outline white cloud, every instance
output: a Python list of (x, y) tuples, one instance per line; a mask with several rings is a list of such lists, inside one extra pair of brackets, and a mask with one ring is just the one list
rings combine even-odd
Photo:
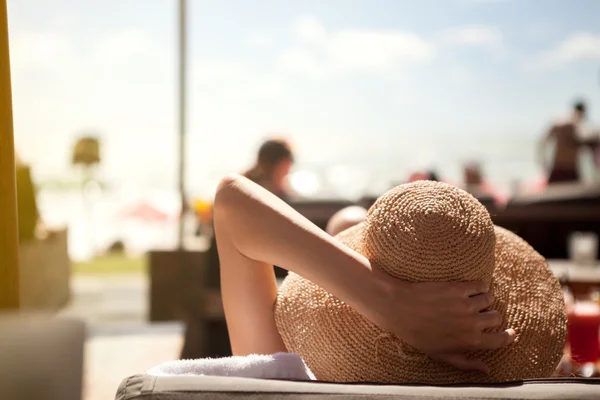
[(279, 57), (278, 62), (279, 66), (291, 72), (298, 73), (313, 78), (322, 78), (326, 73), (327, 66), (317, 59), (314, 53), (308, 49), (297, 48), (284, 51)]
[(133, 54), (135, 55), (151, 51), (152, 47), (152, 41), (148, 34), (143, 30), (131, 28), (121, 31), (113, 35), (108, 36), (98, 41), (93, 50), (103, 56), (109, 56), (117, 58), (121, 58)]
[(547, 68), (555, 68), (579, 61), (586, 60), (596, 60), (600, 59), (600, 35), (596, 35), (588, 32), (579, 32), (571, 35), (555, 46), (554, 48), (547, 51), (537, 57), (536, 63)]
[(62, 10), (50, 18), (51, 25), (58, 27), (70, 27), (81, 21), (80, 16), (76, 12), (69, 10)]
[(195, 62), (192, 69), (193, 89), (199, 93), (203, 93), (204, 97), (223, 100), (231, 100), (267, 98), (277, 96), (286, 87), (285, 82), (280, 77), (255, 71), (241, 64), (221, 61), (213, 61), (201, 60)]
[(285, 81), (280, 78), (276, 76), (260, 76), (249, 82), (248, 93), (255, 97), (260, 98), (271, 98), (279, 95), (285, 89), (286, 85)]
[(257, 49), (263, 49), (272, 47), (274, 43), (274, 38), (270, 35), (266, 33), (255, 33), (245, 38), (245, 42), (249, 47)]
[(198, 61), (192, 70), (192, 77), (199, 82), (220, 82), (230, 80), (242, 80), (246, 78), (244, 71), (240, 65), (236, 63), (219, 62), (209, 61)]
[(311, 43), (320, 41), (324, 39), (327, 34), (325, 28), (317, 18), (310, 16), (305, 16), (297, 19), (294, 25), (294, 33), (297, 38), (302, 42), (307, 43)]
[(447, 43), (455, 45), (474, 46), (498, 46), (502, 44), (502, 34), (498, 28), (479, 25), (467, 25), (448, 30), (442, 34), (442, 40)]
[(294, 31), (298, 45), (282, 53), (278, 60), (279, 65), (287, 70), (303, 74), (309, 77), (322, 77), (332, 73), (347, 72), (383, 72), (405, 67), (412, 63), (431, 59), (434, 55), (434, 46), (418, 35), (397, 30), (381, 30), (347, 29), (332, 32), (328, 32), (319, 21), (314, 18), (304, 17), (297, 21)]
[(20, 33), (11, 38), (11, 62), (13, 70), (20, 74), (21, 70), (32, 71), (40, 71), (74, 78), (73, 74), (89, 71), (106, 73), (111, 72), (106, 69), (120, 64), (127, 64), (133, 60), (137, 62), (149, 55), (156, 55), (156, 49), (153, 49), (151, 40), (144, 31), (136, 29), (128, 29), (104, 37), (83, 49), (78, 49), (70, 38), (66, 35), (56, 31), (31, 31)]
[(333, 60), (340, 66), (359, 69), (373, 70), (389, 68), (405, 62), (428, 59), (433, 55), (432, 46), (416, 35), (402, 32), (390, 31), (347, 30), (334, 34), (328, 44), (327, 49)]
[[(126, 29), (102, 36), (79, 47), (75, 38), (58, 30), (40, 29), (16, 32), (11, 37), (11, 63), (15, 132), (15, 139), (30, 159), (34, 159), (40, 169), (55, 172), (66, 165), (67, 155), (75, 135), (87, 128), (99, 131), (101, 135), (109, 135), (111, 144), (110, 158), (131, 150), (123, 141), (126, 136), (138, 139), (142, 134), (150, 137), (170, 128), (172, 115), (170, 98), (174, 79), (171, 70), (172, 58), (161, 48), (155, 46), (147, 31), (135, 29)], [(124, 166), (106, 162), (117, 170)], [(125, 157), (120, 162), (125, 162), (129, 158)], [(151, 120), (148, 115), (156, 116)]]
[(64, 35), (54, 32), (49, 32), (41, 34), (37, 32), (25, 32), (18, 35), (11, 35), (10, 42), (10, 47), (11, 65), (13, 70), (42, 68), (46, 69), (54, 67), (57, 67), (57, 60), (60, 60), (61, 64), (73, 62), (75, 50), (73, 45), (69, 39)]

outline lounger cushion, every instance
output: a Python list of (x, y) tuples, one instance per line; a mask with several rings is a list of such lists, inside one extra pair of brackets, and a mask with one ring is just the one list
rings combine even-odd
[(547, 379), (492, 385), (463, 385), (441, 386), (397, 385), (337, 384), (318, 382), (299, 382), (223, 377), (195, 376), (160, 377), (144, 375), (136, 375), (124, 380), (119, 387), (116, 400), (175, 400), (210, 399), (224, 400), (233, 399), (291, 399), (314, 400), (345, 399), (409, 399), (413, 400), (440, 399), (548, 399), (577, 400), (600, 399), (600, 379)]

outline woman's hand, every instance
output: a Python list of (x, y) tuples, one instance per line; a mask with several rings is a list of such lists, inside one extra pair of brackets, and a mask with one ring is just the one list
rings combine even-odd
[(374, 270), (373, 274), (381, 295), (370, 297), (372, 303), (367, 305), (371, 311), (364, 311), (365, 315), (381, 328), (395, 334), (409, 344), (432, 358), (446, 363), (463, 370), (476, 370), (489, 374), (487, 366), (480, 360), (467, 358), (464, 352), (471, 351), (503, 348), (514, 341), (515, 333), (511, 328), (503, 332), (484, 332), (484, 330), (496, 328), (502, 324), (502, 316), (496, 311), (487, 309), (493, 304), (493, 296), (481, 282), (441, 282), (409, 283), (397, 280), (384, 273)]

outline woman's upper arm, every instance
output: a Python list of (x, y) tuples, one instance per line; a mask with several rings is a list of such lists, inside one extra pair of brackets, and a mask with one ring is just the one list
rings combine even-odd
[[(243, 223), (234, 211), (239, 208), (243, 210), (250, 201), (250, 197), (241, 188), (238, 176), (232, 175), (223, 179), (219, 185), (215, 199), (215, 230), (220, 261), (221, 288), (223, 301), (233, 355), (260, 354), (267, 354), (285, 351), (285, 347), (275, 325), (273, 310), (277, 292), (277, 287), (272, 266), (267, 261), (251, 259), (240, 252), (235, 242), (240, 232), (239, 224)], [(260, 226), (248, 227), (252, 230), (259, 230)]]
[[(221, 212), (225, 209), (230, 206), (234, 196), (239, 195), (239, 187), (235, 185), (242, 177), (237, 174), (229, 174), (222, 178), (217, 188), (215, 196), (214, 205), (214, 209), (215, 213)], [(236, 200), (243, 202), (244, 200), (243, 196)]]

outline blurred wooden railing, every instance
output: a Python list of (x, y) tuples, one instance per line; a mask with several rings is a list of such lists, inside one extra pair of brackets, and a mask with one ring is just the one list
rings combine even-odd
[(15, 154), (14, 147), (10, 67), (7, 12), (6, 0), (0, 0), (0, 310), (19, 309), (19, 289), (18, 234), (17, 219)]

